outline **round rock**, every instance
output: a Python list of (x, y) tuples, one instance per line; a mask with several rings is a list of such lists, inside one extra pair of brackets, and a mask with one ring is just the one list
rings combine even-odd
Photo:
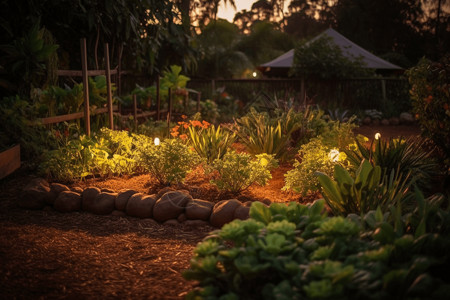
[(243, 206), (238, 206), (234, 212), (234, 219), (236, 219), (245, 220), (249, 218), (249, 215), (250, 207)]
[(106, 215), (111, 214), (115, 207), (115, 200), (117, 196), (117, 193), (106, 193), (101, 192), (103, 193), (98, 194), (94, 200), (92, 201), (85, 202), (84, 205), (83, 209), (88, 212), (99, 215)]
[(45, 179), (39, 178), (35, 178), (28, 183), (24, 188), (20, 194), (18, 201), (18, 205), (22, 208), (29, 209), (40, 209), (44, 208), (47, 203), (51, 202), (52, 195), (50, 192), (50, 188), (48, 183)]
[(187, 219), (194, 220), (205, 220), (205, 221), (209, 220), (214, 204), (211, 202), (203, 200), (198, 199), (194, 199), (190, 201), (189, 201), (186, 206), (185, 208), (185, 212)]
[(153, 218), (159, 222), (164, 222), (171, 219), (177, 219), (179, 215), (185, 211), (185, 208), (188, 202), (192, 200), (192, 198), (190, 195), (183, 192), (175, 191), (171, 191), (166, 193), (159, 199), (157, 201), (154, 207), (153, 214)]
[(69, 191), (65, 191), (61, 193), (60, 193), (56, 199), (54, 203), (54, 207), (56, 211), (63, 212), (71, 212), (80, 210), (81, 206), (81, 195), (75, 192)]
[(115, 201), (115, 207), (116, 209), (121, 211), (125, 211), (127, 203), (130, 197), (135, 194), (139, 192), (135, 190), (122, 190), (118, 195)]
[(83, 193), (83, 189), (80, 187), (72, 187), (71, 190), (72, 191), (76, 192), (80, 194), (81, 194)]
[(210, 218), (210, 222), (212, 226), (217, 227), (221, 227), (225, 224), (231, 222), (234, 218), (234, 213), (237, 208), (243, 205), (236, 199), (231, 199), (229, 200), (223, 200), (215, 204), (213, 208), (213, 211)]
[(70, 191), (70, 188), (67, 186), (62, 184), (56, 183), (52, 183), (51, 182), (50, 187), (51, 196), (47, 198), (47, 204), (52, 205), (54, 204), (54, 202), (60, 193), (66, 191)]
[(128, 200), (126, 207), (126, 214), (130, 216), (141, 218), (151, 218), (153, 214), (153, 210), (156, 202), (156, 198), (155, 195), (147, 195), (140, 193), (134, 193)]
[(96, 198), (101, 192), (101, 190), (99, 188), (95, 187), (89, 187), (85, 189), (81, 195), (82, 197), (82, 209), (86, 211), (89, 211), (90, 207), (94, 206), (95, 200), (96, 202)]

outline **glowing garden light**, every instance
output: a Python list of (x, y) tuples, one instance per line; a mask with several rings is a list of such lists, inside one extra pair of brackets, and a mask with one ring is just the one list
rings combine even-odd
[(257, 77), (257, 73), (255, 72), (253, 72), (252, 75), (255, 79)]
[(339, 156), (340, 152), (336, 149), (332, 149), (329, 153), (329, 157), (330, 161), (335, 162), (337, 162), (339, 160)]
[(157, 146), (160, 145), (160, 140), (157, 136), (154, 140), (154, 144)]
[(376, 141), (377, 140), (381, 138), (381, 134), (380, 133), (376, 133), (375, 136)]

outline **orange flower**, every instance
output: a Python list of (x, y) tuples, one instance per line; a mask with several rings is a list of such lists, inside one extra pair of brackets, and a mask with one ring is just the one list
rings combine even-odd
[(187, 135), (185, 134), (183, 134), (179, 136), (182, 140), (186, 140), (187, 139)]
[(193, 121), (191, 120), (190, 122), (192, 126), (197, 127), (202, 127), (202, 123), (201, 122), (197, 120), (193, 120)]
[(203, 120), (202, 122), (203, 126), (202, 127), (206, 129), (207, 128), (209, 127), (210, 123), (206, 121)]
[(190, 125), (188, 123), (184, 123), (183, 127), (185, 128), (183, 129), (187, 129)]
[(171, 134), (173, 137), (177, 137), (179, 134), (179, 132), (177, 131), (173, 131), (175, 132), (171, 132)]
[(183, 118), (181, 119), (187, 119), (187, 116), (185, 115), (180, 116)]
[(425, 100), (428, 104), (430, 104), (433, 98), (430, 94)]
[(446, 102), (443, 107), (444, 107), (444, 110), (448, 110), (449, 108), (449, 106)]

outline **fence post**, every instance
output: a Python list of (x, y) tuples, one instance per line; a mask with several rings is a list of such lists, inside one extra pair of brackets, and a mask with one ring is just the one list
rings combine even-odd
[(80, 41), (81, 45), (82, 65), (82, 76), (83, 84), (84, 104), (84, 108), (85, 128), (87, 136), (90, 136), (90, 118), (89, 97), (88, 74), (87, 59), (87, 53), (86, 40), (87, 39), (83, 38)]
[(386, 100), (386, 83), (385, 79), (382, 79), (381, 81), (382, 97), (383, 100)]
[(301, 91), (300, 100), (306, 108), (306, 99), (305, 82), (304, 77), (302, 77), (301, 80)]
[(138, 125), (137, 114), (137, 99), (136, 94), (133, 94), (133, 113), (135, 126), (135, 130), (137, 130)]
[(157, 75), (156, 80), (156, 89), (157, 107), (156, 116), (156, 120), (160, 120), (160, 77), (161, 76)]
[(197, 112), (200, 112), (200, 104), (201, 96), (201, 92), (198, 92), (197, 97)]
[(172, 92), (170, 87), (168, 90), (168, 104), (167, 121), (167, 125), (168, 135), (170, 138), (170, 125), (172, 105)]
[(111, 80), (109, 54), (109, 47), (108, 43), (105, 43), (104, 48), (105, 46), (104, 52), (105, 50), (105, 70), (107, 89), (107, 104), (109, 121), (110, 129), (114, 130), (113, 114), (112, 99), (111, 84)]

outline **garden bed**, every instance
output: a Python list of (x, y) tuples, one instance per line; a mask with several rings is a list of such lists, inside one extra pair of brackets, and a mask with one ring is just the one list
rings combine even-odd
[[(0, 291), (3, 298), (99, 298), (180, 299), (196, 284), (182, 279), (181, 272), (188, 268), (193, 249), (214, 228), (206, 225), (202, 227), (191, 227), (181, 224), (174, 227), (161, 225), (151, 219), (124, 218), (110, 215), (106, 216), (99, 216), (83, 212), (63, 214), (49, 208), (34, 211), (24, 210), (17, 207), (17, 194), (31, 180), (21, 169), (0, 183), (0, 259), (2, 263), (0, 270)], [(279, 191), (283, 183), (283, 174), (290, 166), (282, 166), (272, 172), (273, 178), (266, 187), (253, 186), (239, 196), (244, 200), (258, 200), (268, 198), (273, 202), (308, 201), (313, 199), (301, 199), (299, 195), (292, 193), (283, 193)], [(81, 187), (95, 186), (117, 190), (124, 188), (148, 192), (155, 188), (148, 175), (131, 177), (115, 178), (98, 180), (94, 179), (77, 184)], [(361, 127), (357, 131), (370, 137), (376, 132), (380, 132), (383, 138), (399, 136), (418, 135), (418, 128), (414, 126), (382, 127), (377, 128), (369, 127)], [(212, 201), (218, 201), (223, 196), (210, 189), (201, 190), (207, 186), (207, 180), (193, 172), (187, 179), (185, 184), (191, 187), (198, 187), (198, 197)]]

